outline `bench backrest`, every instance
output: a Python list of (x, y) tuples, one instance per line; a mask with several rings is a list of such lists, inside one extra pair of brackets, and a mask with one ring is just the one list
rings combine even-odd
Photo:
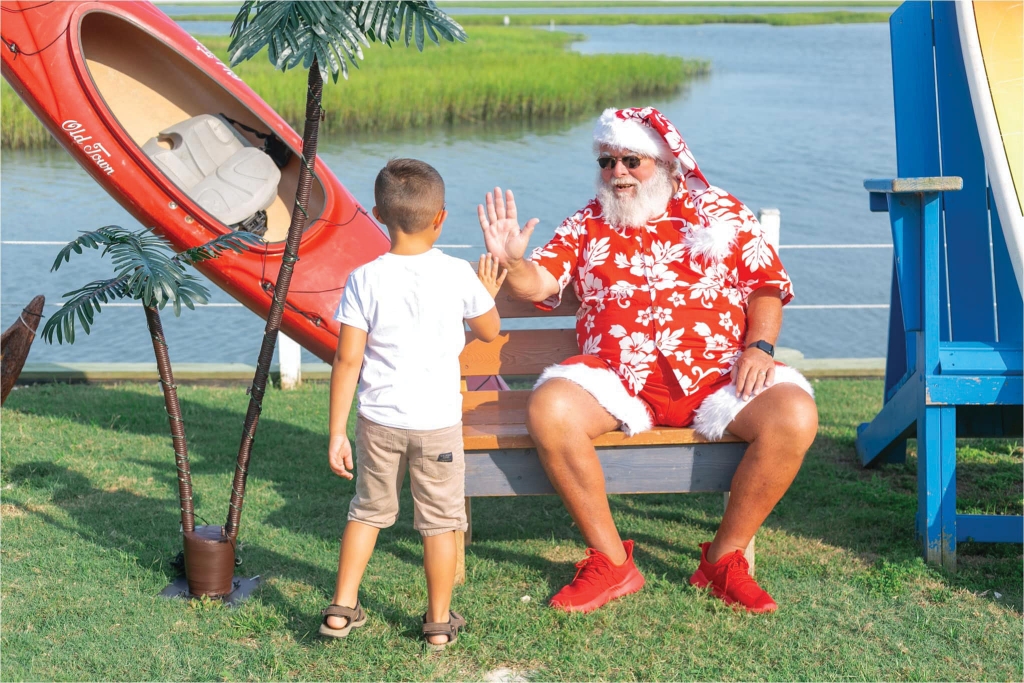
[[(893, 13), (890, 22), (898, 177), (960, 176), (964, 189), (943, 195), (942, 251), (940, 255), (940, 341), (1020, 342), (1022, 337), (1022, 299), (992, 195), (966, 73), (957, 22), (955, 2), (906, 2)], [(894, 274), (891, 301), (886, 382), (888, 392), (906, 373), (906, 341), (898, 288)]]
[[(536, 328), (503, 330), (497, 339), (489, 343), (482, 342), (467, 333), (467, 344), (460, 357), (462, 376), (507, 374), (512, 375), (538, 375), (547, 367), (579, 353), (574, 325), (570, 325), (571, 329), (540, 329)], [(580, 304), (571, 286), (566, 286), (560, 306), (552, 311), (542, 311), (531, 303), (518, 300), (510, 295), (507, 287), (503, 287), (495, 299), (497, 308), (503, 322), (514, 319), (524, 319), (574, 318)]]

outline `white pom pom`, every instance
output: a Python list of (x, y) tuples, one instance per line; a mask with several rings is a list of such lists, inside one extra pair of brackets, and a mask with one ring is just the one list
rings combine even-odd
[(716, 221), (709, 227), (694, 226), (687, 235), (685, 241), (686, 246), (692, 254), (697, 255), (713, 262), (721, 262), (730, 254), (736, 242), (737, 236), (737, 227), (729, 223)]

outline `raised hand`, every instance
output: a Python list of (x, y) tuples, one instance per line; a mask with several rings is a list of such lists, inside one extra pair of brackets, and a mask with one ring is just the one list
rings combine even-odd
[(522, 261), (531, 235), (540, 219), (531, 218), (521, 230), (519, 226), (514, 196), (511, 190), (506, 191), (503, 199), (501, 188), (496, 187), (493, 192), (487, 194), (485, 200), (486, 206), (478, 204), (478, 215), (488, 253), (496, 257), (504, 268), (515, 267)]
[(497, 258), (491, 254), (487, 254), (480, 257), (477, 271), (478, 277), (492, 298), (496, 296), (506, 278), (508, 271), (501, 269)]

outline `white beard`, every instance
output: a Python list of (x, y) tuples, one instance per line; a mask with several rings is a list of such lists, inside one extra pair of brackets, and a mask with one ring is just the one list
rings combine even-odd
[[(631, 176), (625, 178), (613, 179), (605, 184), (599, 173), (597, 180), (597, 198), (602, 208), (604, 219), (613, 227), (640, 227), (645, 225), (650, 219), (663, 215), (674, 192), (672, 180), (668, 170), (659, 164), (656, 168), (654, 175), (642, 184)], [(615, 192), (616, 183), (627, 185), (633, 184), (637, 187), (634, 197), (620, 197)]]

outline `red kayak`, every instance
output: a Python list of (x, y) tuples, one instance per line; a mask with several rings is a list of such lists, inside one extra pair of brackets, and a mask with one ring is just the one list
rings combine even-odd
[[(149, 2), (49, 2), (2, 2), (2, 75), (75, 160), (138, 221), (168, 238), (179, 251), (199, 245), (231, 230), (244, 229), (263, 234), (267, 247), (240, 254), (227, 254), (198, 266), (213, 282), (262, 318), (267, 316), (282, 259), (300, 165), (301, 137), (215, 55)], [(332, 317), (349, 271), (388, 250), (388, 238), (318, 157), (308, 219), (287, 301), (281, 330), (328, 363), (333, 358), (339, 327)], [(83, 230), (99, 226), (74, 226)]]

